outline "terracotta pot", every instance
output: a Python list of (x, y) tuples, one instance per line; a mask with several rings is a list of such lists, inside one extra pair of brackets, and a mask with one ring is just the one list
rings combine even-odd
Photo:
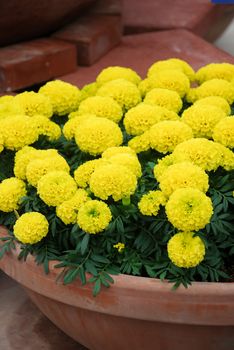
[[(51, 266), (51, 272), (48, 276), (44, 274), (42, 267), (36, 265), (32, 257), (28, 258), (27, 262), (17, 261), (17, 251), (5, 255), (0, 262), (1, 269), (10, 276), (24, 286), (32, 300), (47, 317), (67, 334), (88, 348), (94, 350), (178, 350), (234, 350), (234, 283), (201, 283), (197, 282), (187, 289), (182, 287), (175, 291), (171, 291), (171, 284), (153, 279), (122, 275), (114, 277), (115, 283), (110, 289), (104, 289), (95, 299), (92, 295), (90, 284), (82, 287), (79, 281), (67, 286), (54, 282), (59, 271)], [(0, 235), (7, 235), (2, 228)]]
[(83, 8), (95, 1), (96, 0), (68, 0), (64, 1), (60, 0), (42, 0), (38, 1), (26, 0), (12, 0), (8, 1), (0, 0), (1, 15), (0, 18), (0, 46), (11, 44), (24, 40), (26, 40), (50, 34), (52, 31), (56, 30), (67, 23), (76, 18)]

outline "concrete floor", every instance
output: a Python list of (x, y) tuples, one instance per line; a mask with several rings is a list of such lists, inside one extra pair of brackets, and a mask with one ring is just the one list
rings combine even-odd
[(0, 350), (83, 350), (87, 349), (75, 342), (67, 336), (55, 326), (31, 303), (23, 289), (0, 270)]
[[(85, 350), (85, 348), (69, 338), (52, 324), (29, 300), (22, 288), (0, 271), (0, 350)], [(215, 45), (231, 54), (234, 54), (234, 20), (223, 34), (216, 40)]]

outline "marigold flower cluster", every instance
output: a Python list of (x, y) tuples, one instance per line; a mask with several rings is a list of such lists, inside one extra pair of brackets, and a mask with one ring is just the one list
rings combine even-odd
[[(59, 80), (48, 82), (36, 92), (24, 92), (17, 95), (0, 97), (0, 160), (4, 164), (0, 168), (0, 215), (16, 215), (13, 231), (17, 240), (23, 244), (33, 245), (44, 240), (54, 240), (62, 246), (66, 239), (66, 252), (75, 248), (79, 255), (79, 249), (89, 267), (89, 254), (100, 260), (107, 258), (113, 263), (125, 268), (131, 273), (140, 274), (142, 262), (137, 261), (138, 257), (153, 261), (158, 253), (165, 266), (176, 266), (183, 269), (196, 268), (206, 257), (206, 252), (215, 241), (211, 231), (216, 224), (217, 208), (225, 196), (225, 213), (222, 217), (224, 228), (221, 242), (230, 228), (227, 212), (233, 202), (230, 179), (234, 166), (234, 118), (233, 114), (234, 92), (234, 65), (226, 63), (209, 64), (196, 71), (186, 62), (176, 58), (153, 62), (143, 80), (132, 68), (115, 66), (102, 69), (95, 81), (81, 88)], [(54, 227), (60, 230), (57, 238)], [(135, 258), (134, 269), (130, 266)], [(209, 244), (204, 244), (205, 236)], [(218, 190), (214, 190), (217, 182)]]

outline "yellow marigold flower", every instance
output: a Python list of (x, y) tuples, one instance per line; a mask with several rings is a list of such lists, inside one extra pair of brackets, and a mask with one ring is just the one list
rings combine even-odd
[(91, 234), (95, 234), (100, 232), (106, 229), (110, 222), (112, 218), (111, 212), (107, 204), (101, 201), (95, 200), (90, 200), (81, 206), (80, 210), (79, 210), (77, 218), (77, 222), (80, 228), (87, 233)]
[(214, 144), (220, 155), (220, 160), (221, 158), (219, 165), (222, 167), (227, 171), (229, 171), (234, 170), (234, 152), (232, 151), (228, 148), (219, 143), (214, 142)]
[(42, 159), (37, 159), (31, 160), (27, 166), (26, 171), (26, 176), (27, 180), (31, 185), (36, 187), (41, 177), (47, 174), (52, 171), (58, 171), (60, 170), (69, 173), (70, 169), (70, 168), (66, 161), (63, 157), (58, 154), (55, 156), (49, 157)]
[[(78, 115), (73, 117), (66, 122), (63, 128), (63, 133), (66, 139), (69, 140), (70, 140), (75, 137), (75, 135), (76, 131), (82, 122), (87, 120), (90, 118), (95, 118), (96, 116), (92, 114), (86, 114), (82, 115)], [(75, 113), (77, 112), (73, 112), (70, 114)]]
[(96, 80), (99, 85), (103, 85), (103, 84), (113, 80), (120, 79), (124, 79), (136, 85), (140, 84), (141, 79), (139, 75), (133, 70), (130, 68), (123, 67), (119, 66), (111, 66), (102, 70), (97, 77)]
[(173, 155), (171, 154), (169, 155), (168, 155), (159, 160), (158, 161), (154, 168), (154, 175), (157, 181), (160, 182), (162, 178), (164, 173), (168, 168), (170, 166), (174, 164), (174, 162)]
[(186, 94), (185, 98), (187, 102), (192, 103), (193, 103), (198, 99), (197, 92), (197, 88), (190, 88)]
[(76, 131), (75, 138), (77, 144), (81, 150), (81, 151), (89, 153), (93, 155), (97, 155), (103, 153), (107, 148), (121, 145), (123, 141), (123, 136), (121, 130), (117, 124), (110, 120), (105, 118), (89, 118), (88, 120), (81, 123), (79, 127)]
[(11, 102), (9, 103), (13, 102), (14, 98), (14, 96), (10, 95), (3, 95), (5, 96), (0, 96), (0, 104), (3, 104), (7, 102)]
[(138, 86), (138, 88), (141, 94), (142, 98), (144, 98), (149, 91), (153, 88), (151, 84), (151, 80), (149, 78), (145, 78), (147, 79), (142, 80)]
[(234, 85), (231, 83), (225, 80), (221, 79), (213, 79), (205, 82), (197, 88), (193, 89), (195, 90), (195, 96), (196, 94), (195, 100), (210, 96), (218, 96), (222, 97), (227, 100), (227, 102), (231, 105), (234, 101)]
[(124, 125), (126, 130), (129, 135), (139, 135), (150, 129), (150, 127), (162, 120), (175, 120), (179, 119), (177, 114), (162, 107), (148, 104), (144, 103), (140, 103), (135, 107), (131, 108), (125, 115), (124, 120)]
[(137, 182), (136, 176), (129, 169), (124, 166), (112, 164), (95, 169), (95, 170), (91, 176), (90, 181), (90, 188), (94, 195), (99, 198), (105, 200), (111, 195), (115, 202), (121, 199), (130, 197), (136, 190)]
[(3, 151), (4, 147), (4, 139), (1, 133), (0, 136), (0, 153)]
[(4, 139), (4, 147), (11, 150), (18, 150), (22, 148), (27, 145), (34, 143), (38, 138), (38, 131), (34, 127), (31, 122), (31, 118), (23, 115), (13, 116), (0, 120), (0, 128), (5, 131), (3, 135)]
[(95, 82), (87, 84), (80, 90), (80, 92), (79, 102), (80, 102), (84, 100), (89, 97), (94, 96), (95, 96), (96, 93), (98, 88), (98, 84)]
[[(2, 96), (1, 98), (0, 96), (0, 120), (6, 118), (17, 115), (24, 115), (24, 111), (22, 107), (17, 103), (15, 101), (13, 96)], [(1, 99), (5, 98), (6, 99), (2, 100)]]
[(194, 138), (187, 141), (183, 142), (176, 146), (173, 153), (174, 163), (180, 162), (189, 161), (201, 167), (202, 169), (210, 171), (217, 169), (221, 163), (221, 153), (219, 149), (215, 145), (215, 143), (204, 138)]
[(234, 65), (229, 63), (211, 63), (199, 69), (196, 73), (196, 79), (198, 82), (200, 84), (206, 81), (213, 79), (221, 79), (225, 80), (230, 81), (234, 78)]
[(125, 244), (120, 242), (119, 242), (116, 244), (112, 246), (117, 249), (119, 253), (122, 253), (125, 248)]
[(228, 117), (226, 117), (219, 121), (214, 128), (213, 133), (213, 137), (214, 141), (218, 142), (225, 146), (230, 148), (234, 148), (234, 117), (232, 116)]
[(26, 195), (26, 190), (25, 183), (21, 180), (14, 177), (12, 177), (2, 181), (0, 184), (0, 211), (6, 212), (10, 212), (14, 210), (18, 209), (18, 205), (21, 198)]
[(161, 121), (153, 126), (150, 130), (149, 137), (150, 135), (150, 146), (154, 149), (161, 153), (165, 153), (172, 152), (176, 146), (180, 143), (193, 137), (192, 129), (184, 123), (179, 121)]
[(74, 172), (74, 178), (79, 187), (85, 188), (89, 186), (90, 178), (95, 169), (99, 167), (107, 164), (107, 162), (103, 159), (95, 159), (86, 162), (79, 166)]
[(14, 234), (17, 239), (21, 242), (25, 244), (34, 244), (40, 242), (48, 233), (49, 225), (47, 220), (45, 216), (40, 213), (36, 212), (28, 212), (30, 213), (25, 213), (18, 219), (17, 220), (14, 226)]
[(194, 105), (187, 109), (183, 112), (181, 120), (189, 126), (190, 126), (193, 132), (194, 137), (201, 137), (212, 138), (213, 130), (216, 124), (222, 120), (227, 115), (219, 108), (214, 106), (208, 105)]
[(190, 86), (190, 84), (189, 80), (185, 74), (177, 70), (163, 70), (156, 75), (149, 78), (151, 86), (155, 88), (161, 88), (176, 91), (182, 99), (185, 95), (186, 95), (189, 90)]
[(150, 148), (150, 130), (147, 130), (147, 131), (140, 135), (133, 138), (128, 142), (128, 146), (133, 149), (136, 153), (140, 153), (146, 151), (148, 151)]
[(61, 116), (66, 115), (78, 109), (79, 102), (80, 96), (80, 90), (75, 86), (66, 82), (58, 80), (47, 82), (47, 83), (39, 89), (39, 93), (40, 93), (46, 96), (50, 99), (53, 109), (54, 114)]
[(134, 173), (137, 177), (140, 177), (142, 174), (141, 165), (136, 155), (126, 154), (128, 153), (123, 153), (121, 154), (117, 154), (109, 158), (108, 157), (108, 162), (110, 162), (112, 164), (120, 165), (124, 166)]
[(97, 116), (98, 117), (106, 118), (111, 120), (117, 123), (121, 120), (123, 114), (121, 106), (112, 98), (110, 97), (96, 96), (92, 96), (82, 101), (79, 107), (79, 113), (82, 114), (93, 114)]
[(116, 79), (118, 80), (113, 80), (106, 83), (99, 88), (97, 92), (97, 95), (106, 97), (107, 96), (112, 97), (123, 109), (124, 110), (128, 110), (136, 105), (141, 102), (141, 97), (140, 92), (136, 86), (136, 85), (124, 79)]
[(193, 69), (186, 61), (176, 58), (173, 58), (169, 59), (155, 62), (149, 69), (147, 75), (149, 76), (156, 75), (160, 72), (164, 70), (178, 70), (184, 73), (190, 80), (190, 81), (194, 81), (195, 79), (195, 73)]
[(36, 115), (31, 118), (31, 124), (37, 131), (39, 135), (42, 135), (47, 136), (50, 141), (54, 141), (60, 138), (61, 135), (61, 131), (60, 126), (50, 120), (46, 117), (41, 115)]
[(138, 207), (140, 211), (143, 215), (152, 216), (157, 216), (158, 212), (159, 212), (160, 206), (164, 206), (166, 203), (166, 199), (164, 195), (161, 191), (156, 191), (158, 190), (154, 191), (148, 191), (150, 192), (146, 194), (142, 196), (142, 197), (138, 204)]
[(103, 152), (102, 154), (102, 158), (107, 159), (118, 154), (129, 154), (135, 156), (136, 156), (136, 152), (132, 149), (129, 147), (125, 146), (122, 146), (118, 147), (110, 147)]
[(182, 162), (170, 166), (164, 171), (160, 181), (160, 185), (159, 186), (162, 191), (165, 195), (169, 197), (174, 191), (180, 188), (185, 188), (187, 187), (196, 188), (203, 192), (207, 192), (209, 185), (209, 177), (202, 168), (189, 162)]
[(183, 268), (190, 268), (194, 267), (198, 265), (203, 261), (205, 254), (205, 245), (199, 236), (194, 237), (194, 232), (179, 232), (172, 237), (169, 241), (167, 247), (168, 255), (171, 261), (177, 266)]
[(28, 92), (26, 91), (15, 96), (14, 100), (21, 106), (23, 110), (25, 115), (27, 115), (31, 117), (35, 115), (43, 115), (48, 118), (50, 118), (53, 114), (52, 103), (51, 105), (50, 99), (46, 96), (32, 91)]
[(24, 180), (26, 180), (26, 172), (27, 166), (31, 160), (39, 159), (43, 159), (47, 157), (52, 157), (57, 155), (58, 151), (54, 149), (42, 150), (38, 150), (34, 148), (29, 146), (25, 146), (20, 150), (16, 153), (15, 158), (14, 173), (17, 178)]
[(72, 198), (77, 190), (77, 186), (73, 178), (68, 174), (64, 171), (53, 171), (41, 177), (38, 182), (37, 191), (41, 199), (49, 206), (58, 206), (63, 202)]
[(217, 96), (209, 96), (204, 98), (203, 98), (196, 101), (194, 105), (195, 106), (206, 105), (210, 105), (215, 106), (223, 110), (223, 111), (226, 115), (230, 115), (231, 113), (231, 109), (228, 103), (224, 98)]
[(183, 104), (179, 94), (175, 91), (170, 90), (165, 88), (154, 88), (147, 93), (144, 100), (145, 103), (156, 105), (167, 108), (169, 110), (171, 110), (177, 113), (181, 110)]
[(197, 231), (204, 228), (210, 221), (213, 211), (212, 203), (211, 199), (198, 189), (192, 188), (187, 187), (178, 189), (172, 193), (166, 205), (166, 211), (167, 217), (173, 226), (180, 230), (185, 231)]
[(82, 205), (90, 199), (88, 196), (87, 192), (83, 189), (78, 189), (73, 197), (69, 200), (65, 201), (58, 206), (56, 208), (56, 213), (57, 215), (66, 225), (71, 224), (75, 224), (77, 220), (77, 216), (78, 212)]

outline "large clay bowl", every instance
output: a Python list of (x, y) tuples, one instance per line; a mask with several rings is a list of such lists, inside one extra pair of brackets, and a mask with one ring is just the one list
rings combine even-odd
[[(171, 284), (153, 279), (121, 275), (115, 277), (115, 284), (109, 289), (104, 288), (96, 298), (92, 297), (91, 285), (81, 286), (79, 281), (67, 286), (55, 282), (59, 271), (51, 266), (51, 271), (49, 275), (45, 275), (42, 268), (36, 265), (33, 258), (29, 257), (26, 263), (17, 260), (17, 250), (7, 254), (0, 262), (0, 268), (10, 276), (24, 286), (32, 300), (47, 317), (66, 333), (89, 349), (96, 350), (189, 350), (234, 350), (234, 283), (195, 283), (187, 289), (181, 287), (176, 291), (171, 291)], [(2, 229), (0, 235), (6, 235)]]
[(83, 8), (94, 2), (96, 0), (41, 0), (37, 1), (27, 0), (0, 0), (0, 10), (1, 14), (0, 19), (0, 46), (3, 46), (21, 41), (30, 39), (49, 34), (53, 31), (59, 28), (70, 21), (76, 18)]

